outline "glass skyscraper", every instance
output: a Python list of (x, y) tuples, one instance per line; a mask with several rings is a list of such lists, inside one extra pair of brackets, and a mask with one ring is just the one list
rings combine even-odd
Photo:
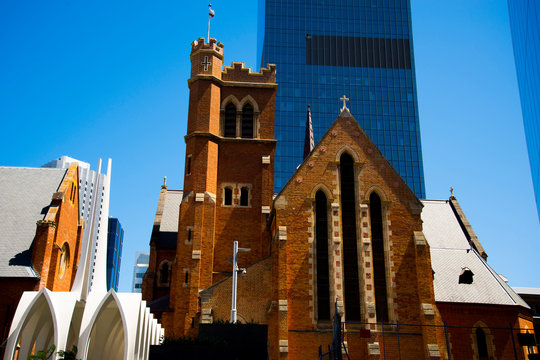
[(536, 200), (538, 215), (540, 220), (540, 4), (535, 0), (508, 0), (508, 5), (517, 77), (518, 81), (524, 125), (531, 171)]
[(108, 224), (107, 260), (107, 290), (112, 289), (118, 292), (118, 287), (120, 271), (121, 259), (124, 231), (118, 219), (116, 218), (109, 217)]
[(307, 107), (310, 104), (315, 142), (319, 140), (336, 118), (342, 105), (339, 98), (345, 95), (351, 100), (346, 104), (355, 118), (418, 197), (425, 198), (425, 193), (416, 88), (409, 0), (259, 0), (258, 58), (262, 64), (272, 63), (277, 65), (278, 89), (275, 114), (277, 147), (276, 151), (275, 180), (276, 192), (282, 188), (302, 160)]

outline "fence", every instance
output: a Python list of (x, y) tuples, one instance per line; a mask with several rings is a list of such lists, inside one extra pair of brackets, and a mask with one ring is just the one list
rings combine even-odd
[[(474, 327), (443, 325), (432, 325), (396, 323), (380, 323), (376, 325), (360, 322), (342, 322), (336, 308), (336, 316), (333, 320), (333, 340), (326, 350), (319, 346), (319, 360), (334, 360), (368, 358), (369, 353), (377, 355), (375, 358), (383, 359), (416, 360), (425, 358), (425, 350), (422, 337), (427, 330), (436, 335), (438, 347), (426, 349), (442, 359), (454, 360), (471, 359), (526, 360), (540, 360), (537, 344), (533, 330), (513, 327), (494, 327), (478, 326)], [(374, 343), (378, 343), (378, 347), (369, 349)]]

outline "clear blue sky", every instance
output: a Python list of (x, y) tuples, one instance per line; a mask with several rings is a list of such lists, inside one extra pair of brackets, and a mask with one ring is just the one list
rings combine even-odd
[[(90, 163), (96, 170), (98, 158), (113, 158), (110, 215), (119, 218), (125, 231), (120, 284), (120, 291), (130, 291), (135, 251), (147, 250), (160, 188), (165, 175), (170, 188), (182, 188), (187, 110), (190, 43), (207, 32), (207, 2), (159, 1), (96, 1), (83, 3), (70, 1), (3, 0), (0, 6), (0, 166), (39, 166), (61, 155), (68, 155)], [(413, 31), (425, 178), (428, 199), (447, 199), (451, 186), (489, 256), (488, 262), (514, 286), (540, 287), (537, 259), (540, 252), (540, 225), (536, 213), (520, 108), (505, 0), (412, 0)], [(212, 21), (211, 35), (225, 44), (225, 64), (239, 60), (255, 68), (257, 1), (215, 0), (216, 17)], [(341, 105), (336, 98), (336, 110)]]

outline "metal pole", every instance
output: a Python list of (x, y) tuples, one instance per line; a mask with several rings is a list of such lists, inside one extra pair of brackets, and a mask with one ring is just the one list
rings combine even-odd
[(444, 324), (444, 328), (446, 344), (448, 357), (448, 360), (451, 360), (450, 341), (449, 343), (448, 328), (446, 322)]
[(233, 263), (232, 286), (232, 298), (231, 319), (231, 323), (236, 323), (237, 321), (237, 311), (236, 307), (237, 297), (237, 269), (238, 271), (237, 263), (238, 245), (238, 241), (234, 241), (233, 250)]
[(515, 345), (513, 330), (513, 327), (511, 323), (510, 326), (510, 332), (512, 341), (512, 345), (515, 359), (517, 360), (518, 358)]
[(383, 344), (383, 359), (386, 359), (385, 341), (384, 330), (384, 323), (382, 320), (381, 323), (382, 336)]
[(399, 360), (401, 360), (400, 342), (399, 331), (399, 323), (396, 319), (396, 328), (397, 338), (398, 354)]

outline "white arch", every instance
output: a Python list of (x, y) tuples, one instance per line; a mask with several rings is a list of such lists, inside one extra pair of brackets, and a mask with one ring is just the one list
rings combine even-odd
[(52, 292), (45, 288), (37, 292), (25, 292), (22, 297), (12, 323), (5, 353), (4, 359), (12, 359), (15, 352), (16, 345), (20, 341), (19, 359), (26, 359), (36, 344), (35, 350), (43, 350), (48, 349), (53, 342), (58, 350), (64, 350), (66, 345), (73, 311), (76, 303), (76, 295), (68, 292)]
[[(103, 352), (108, 345), (111, 352), (107, 353), (107, 358), (120, 360), (127, 359), (126, 354), (125, 328), (124, 321), (118, 300), (116, 295), (112, 290), (102, 297), (95, 296), (91, 293), (88, 300), (93, 304), (87, 304), (83, 318), (83, 325), (79, 342), (79, 356), (85, 359), (89, 359), (96, 360), (105, 357)], [(100, 300), (97, 306), (91, 306)], [(109, 342), (114, 341), (114, 344)], [(116, 351), (113, 352), (113, 347)], [(119, 339), (118, 334), (121, 335)]]

